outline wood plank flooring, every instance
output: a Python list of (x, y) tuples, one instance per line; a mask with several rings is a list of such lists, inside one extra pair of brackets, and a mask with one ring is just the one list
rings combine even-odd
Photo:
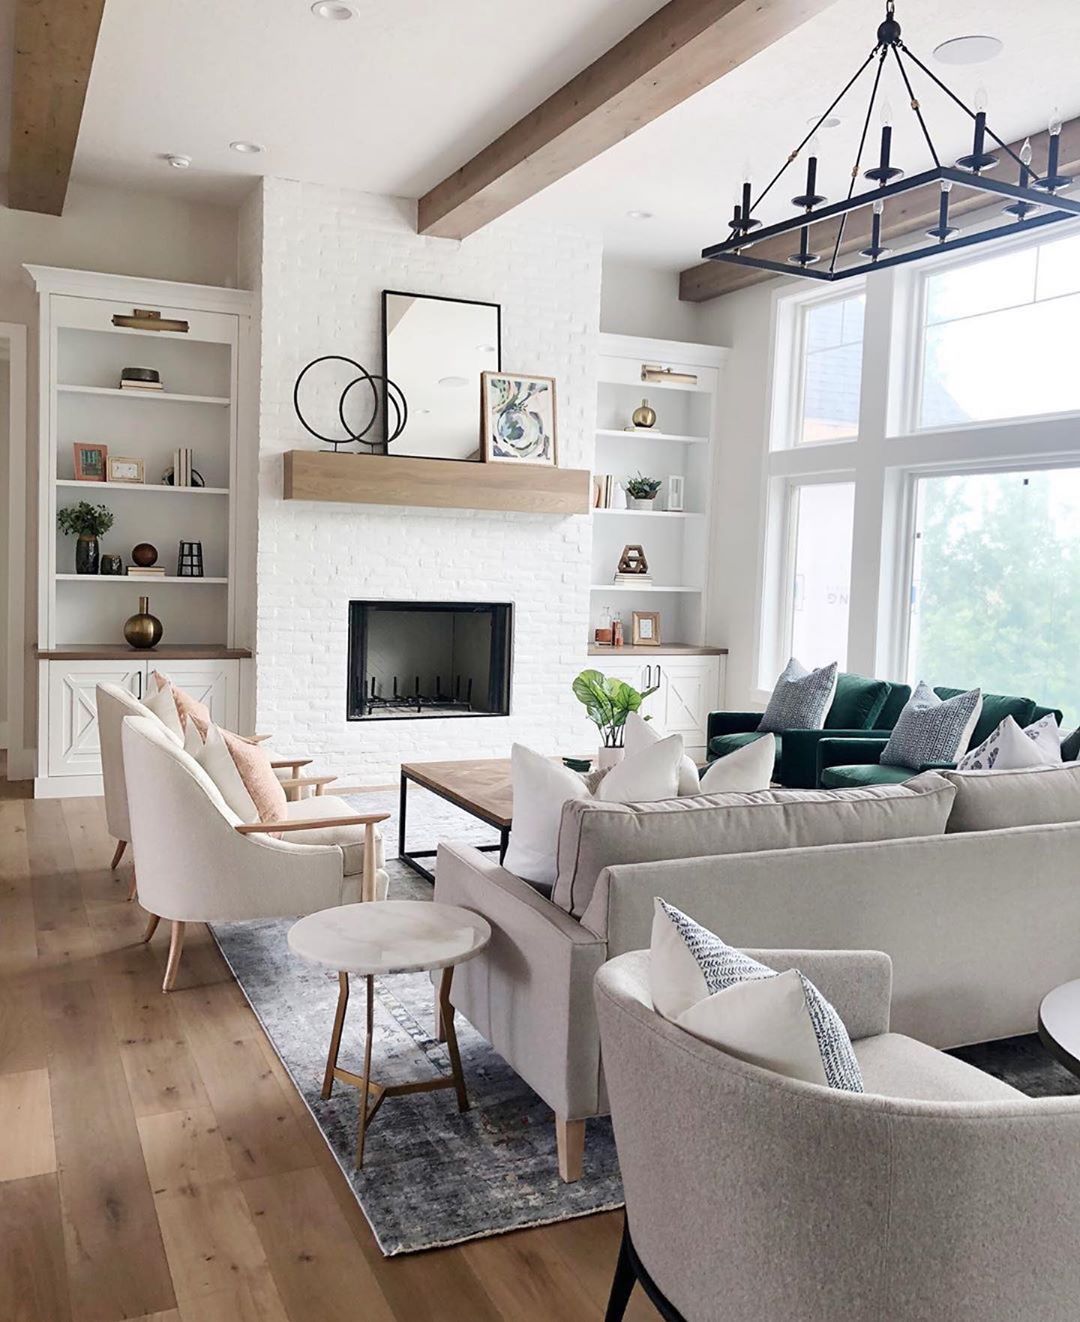
[[(375, 1322), (597, 1322), (602, 1319), (621, 1228), (621, 1214), (606, 1214), (396, 1259), (384, 1259), (328, 1148), (204, 927), (190, 926), (176, 992), (160, 994), (167, 944), (162, 928), (149, 947), (139, 944), (146, 915), (125, 899), (130, 875), (126, 862), (114, 874), (100, 799), (30, 801), (6, 796), (0, 783), (0, 1317), (6, 1322)], [(657, 1314), (637, 1291), (627, 1315), (631, 1322), (655, 1322)]]

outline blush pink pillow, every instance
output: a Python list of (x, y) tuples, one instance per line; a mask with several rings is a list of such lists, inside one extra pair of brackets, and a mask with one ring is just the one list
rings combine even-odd
[(247, 792), (250, 796), (261, 823), (283, 822), (288, 817), (286, 796), (280, 781), (274, 772), (268, 754), (261, 748), (226, 730), (219, 730)]
[(208, 725), (212, 719), (210, 710), (207, 706), (182, 689), (174, 685), (170, 679), (155, 670), (151, 673), (157, 683), (158, 689), (168, 689), (171, 693), (176, 706), (182, 729), (186, 729), (188, 718), (192, 717), (204, 725)]

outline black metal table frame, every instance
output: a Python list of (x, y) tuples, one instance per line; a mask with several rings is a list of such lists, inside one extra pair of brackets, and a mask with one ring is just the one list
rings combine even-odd
[(475, 807), (467, 807), (454, 798), (425, 782), (413, 777), (403, 768), (400, 779), (399, 818), (398, 825), (398, 858), (419, 875), (434, 885), (434, 873), (417, 860), (427, 858), (435, 858), (438, 849), (406, 850), (406, 834), (408, 785), (410, 781), (493, 828), (499, 832), (499, 842), (473, 846), (483, 852), (498, 852), (500, 865), (503, 862), (508, 844), (511, 828)]

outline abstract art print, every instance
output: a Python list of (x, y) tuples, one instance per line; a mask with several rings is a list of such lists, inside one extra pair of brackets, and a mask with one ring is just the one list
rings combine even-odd
[(513, 462), (557, 466), (555, 379), (549, 377), (529, 376), (499, 372), (484, 372), (481, 379), (481, 398), (483, 459), (489, 462)]

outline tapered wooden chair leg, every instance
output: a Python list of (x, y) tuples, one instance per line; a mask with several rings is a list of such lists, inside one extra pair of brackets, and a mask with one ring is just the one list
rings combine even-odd
[(580, 1179), (582, 1174), (585, 1133), (585, 1123), (584, 1119), (570, 1121), (556, 1115), (555, 1119), (556, 1125), (557, 1157), (560, 1177), (564, 1182), (571, 1183)]
[(167, 966), (162, 988), (163, 992), (168, 992), (172, 990), (178, 970), (182, 949), (186, 922), (178, 920), (172, 920), (169, 952)]
[(129, 890), (127, 897), (128, 902), (132, 902), (136, 899), (138, 886), (137, 875), (133, 866)]
[(152, 938), (159, 924), (160, 920), (159, 916), (150, 913), (148, 918), (148, 922), (142, 938), (144, 944), (149, 942)]
[(127, 847), (127, 841), (119, 840), (117, 843), (116, 849), (110, 865), (111, 870), (115, 870), (120, 862)]

